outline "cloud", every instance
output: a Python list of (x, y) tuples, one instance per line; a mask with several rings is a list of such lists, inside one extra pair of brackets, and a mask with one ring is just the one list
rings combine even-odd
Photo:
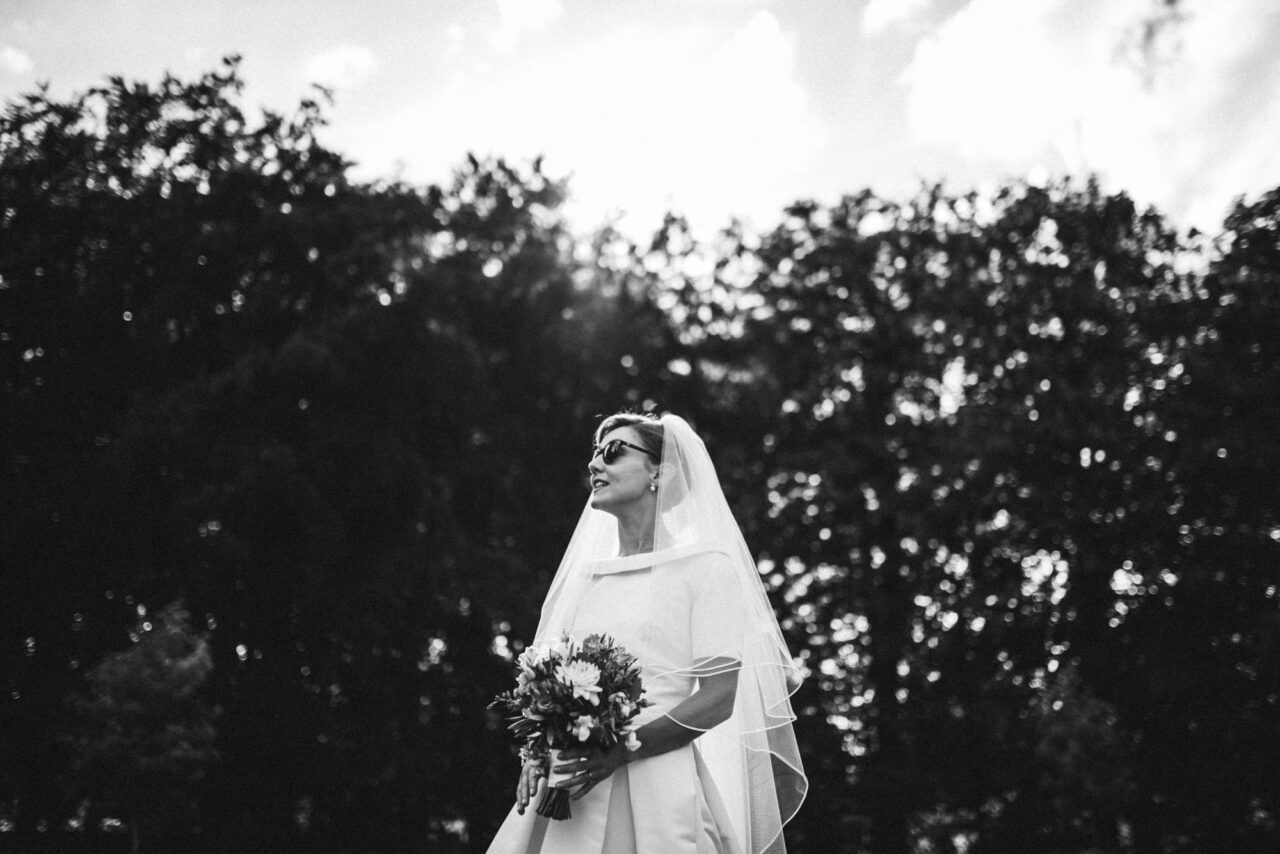
[(863, 28), (870, 35), (878, 34), (895, 25), (903, 23), (924, 10), (929, 6), (931, 0), (870, 0), (863, 14)]
[(459, 56), (462, 52), (466, 41), (467, 35), (466, 29), (457, 23), (449, 25), (446, 29), (446, 45), (444, 49), (444, 54), (448, 59), (453, 59)]
[(614, 73), (596, 81), (587, 96), (596, 106), (608, 142), (603, 147), (580, 135), (559, 145), (555, 159), (576, 170), (575, 201), (584, 213), (618, 208), (630, 213), (637, 224), (655, 222), (668, 207), (685, 212), (698, 226), (723, 226), (731, 214), (770, 220), (793, 198), (797, 178), (825, 142), (829, 133), (814, 110), (809, 95), (796, 78), (794, 46), (771, 13), (761, 11), (724, 41), (707, 49), (694, 41), (660, 35), (633, 44)]
[(345, 45), (314, 57), (307, 63), (306, 71), (309, 81), (337, 90), (349, 90), (357, 88), (369, 80), (377, 70), (377, 61), (373, 53), (365, 47)]
[[(630, 214), (623, 225), (639, 235), (651, 231), (668, 208), (685, 212), (698, 227), (720, 228), (735, 214), (770, 223), (797, 194), (797, 186), (826, 143), (830, 133), (798, 79), (793, 41), (770, 12), (758, 12), (729, 35), (694, 27), (629, 29), (592, 38), (571, 49), (541, 59), (517, 56), (503, 74), (458, 74), (449, 85), (424, 92), (422, 101), (406, 105), (395, 118), (344, 134), (339, 147), (362, 153), (361, 173), (381, 176), (396, 162), (438, 167), (458, 163), (467, 150), (518, 159), (544, 154), (551, 175), (572, 174), (569, 211), (583, 227), (597, 226), (614, 209)], [(441, 180), (442, 174), (405, 171), (408, 180)]]
[(509, 51), (523, 33), (544, 29), (559, 19), (563, 11), (560, 0), (497, 0), (499, 19), (498, 29), (491, 35), (491, 43), (497, 49), (504, 52)]
[(794, 44), (771, 13), (762, 10), (725, 40), (708, 47), (691, 40), (660, 34), (631, 44), (613, 73), (595, 81), (587, 95), (608, 141), (603, 147), (582, 134), (557, 146), (550, 163), (561, 162), (575, 170), (575, 203), (585, 218), (613, 208), (625, 210), (639, 229), (655, 223), (668, 207), (687, 214), (696, 226), (706, 228), (726, 225), (730, 214), (772, 222), (783, 205), (793, 200), (797, 181), (827, 140), (828, 131), (796, 76)]
[(1135, 61), (1134, 38), (1151, 6), (1092, 0), (974, 0), (920, 42), (906, 75), (908, 121), (917, 144), (957, 153), (973, 164), (1001, 168), (1006, 173), (1026, 173), (1036, 169), (1077, 174), (1096, 171), (1109, 184), (1188, 222), (1207, 227), (1219, 222), (1228, 200), (1236, 194), (1266, 189), (1280, 180), (1280, 55), (1272, 49), (1280, 29), (1280, 8), (1270, 0), (1183, 0), (1184, 16), (1146, 65)]
[(10, 46), (4, 46), (0, 51), (0, 67), (11, 74), (17, 75), (26, 74), (34, 69), (34, 63), (28, 54), (21, 50)]

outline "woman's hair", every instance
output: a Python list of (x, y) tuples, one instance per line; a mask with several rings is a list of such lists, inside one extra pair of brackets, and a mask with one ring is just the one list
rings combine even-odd
[(609, 416), (599, 425), (594, 437), (595, 444), (599, 444), (601, 438), (610, 432), (621, 427), (632, 427), (639, 436), (641, 444), (652, 453), (655, 460), (661, 459), (663, 447), (664, 429), (654, 414), (622, 411)]

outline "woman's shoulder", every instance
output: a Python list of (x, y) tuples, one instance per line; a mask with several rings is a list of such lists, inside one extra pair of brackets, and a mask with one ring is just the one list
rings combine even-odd
[(665, 566), (678, 570), (696, 569), (700, 568), (726, 566), (730, 564), (729, 554), (725, 550), (713, 545), (694, 544), (682, 550), (669, 561), (664, 562)]
[(728, 553), (722, 550), (711, 547), (682, 556), (661, 566), (662, 571), (694, 591), (699, 590), (707, 584), (726, 579), (732, 573), (732, 561)]

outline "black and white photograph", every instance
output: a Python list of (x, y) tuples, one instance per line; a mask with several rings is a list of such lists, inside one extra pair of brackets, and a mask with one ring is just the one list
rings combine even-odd
[(1280, 4), (1267, 0), (5, 0), (0, 6), (0, 854), (1274, 854), (1280, 848)]

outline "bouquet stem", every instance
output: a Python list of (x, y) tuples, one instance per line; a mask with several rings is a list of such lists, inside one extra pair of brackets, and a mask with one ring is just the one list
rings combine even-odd
[(567, 779), (572, 776), (572, 772), (554, 772), (555, 765), (562, 763), (561, 750), (553, 748), (550, 752), (548, 777), (542, 798), (536, 810), (536, 814), (555, 820), (563, 820), (571, 817), (570, 802), (570, 790), (560, 785)]

